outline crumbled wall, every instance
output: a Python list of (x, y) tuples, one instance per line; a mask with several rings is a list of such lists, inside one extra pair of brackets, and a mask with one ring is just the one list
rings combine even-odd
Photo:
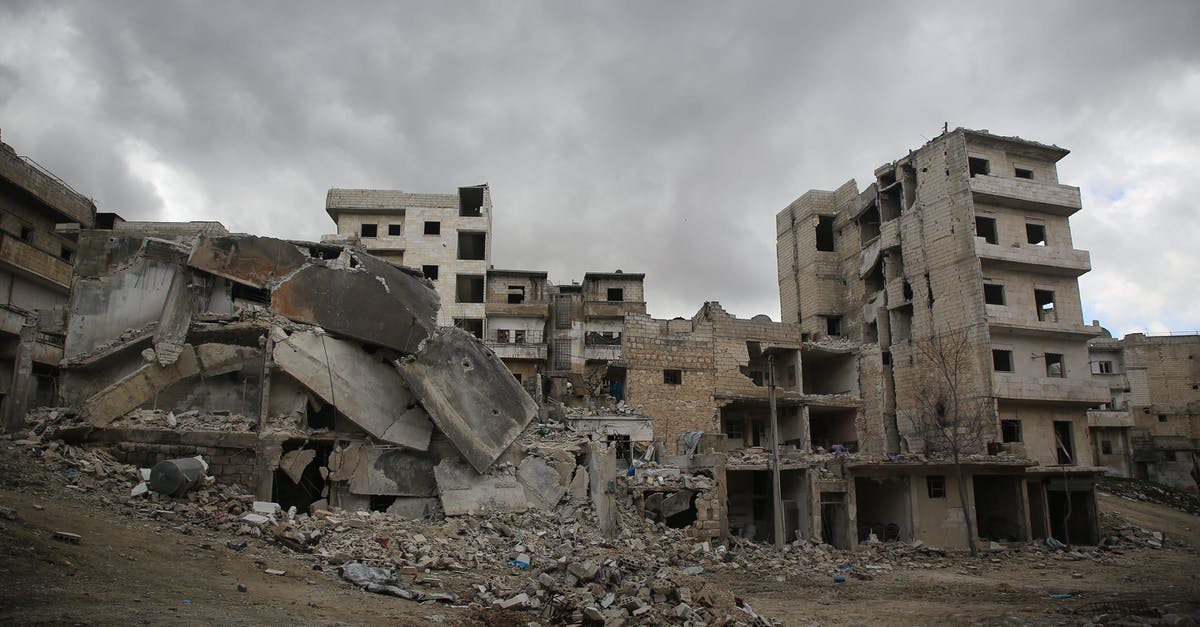
[[(633, 314), (626, 317), (623, 353), (628, 366), (626, 376), (626, 402), (634, 406), (642, 406), (642, 412), (653, 418), (656, 441), (673, 442), (677, 436), (687, 431), (718, 431), (713, 393), (714, 367), (712, 326), (706, 322), (688, 326), (689, 332), (668, 332), (669, 321), (655, 320), (646, 315)], [(681, 384), (664, 384), (664, 370), (681, 370)]]

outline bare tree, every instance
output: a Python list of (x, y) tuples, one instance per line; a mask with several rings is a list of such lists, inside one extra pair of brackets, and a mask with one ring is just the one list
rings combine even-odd
[(935, 335), (914, 345), (919, 361), (915, 366), (913, 423), (918, 435), (924, 438), (927, 452), (947, 454), (954, 468), (958, 494), (965, 521), (967, 543), (972, 556), (977, 554), (971, 510), (968, 501), (963, 469), (964, 457), (982, 451), (994, 430), (990, 399), (976, 395), (969, 387), (976, 369), (973, 348), (968, 331), (962, 330)]

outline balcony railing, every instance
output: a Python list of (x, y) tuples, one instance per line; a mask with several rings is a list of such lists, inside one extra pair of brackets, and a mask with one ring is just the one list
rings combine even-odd
[(41, 250), (8, 233), (0, 233), (0, 261), (44, 281), (61, 290), (69, 290), (73, 271), (71, 264), (56, 256)]
[(1073, 277), (1081, 276), (1091, 270), (1089, 251), (1064, 248), (1030, 245), (1008, 246), (987, 243), (983, 237), (975, 237), (975, 252), (986, 265), (1002, 269), (1027, 270), (1045, 274)]
[(615, 334), (607, 336), (600, 332), (588, 332), (585, 336), (585, 346), (621, 346), (621, 338), (620, 334)]

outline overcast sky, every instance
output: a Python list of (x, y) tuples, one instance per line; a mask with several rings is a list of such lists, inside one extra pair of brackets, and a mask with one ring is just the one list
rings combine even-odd
[(0, 2), (0, 128), (5, 142), (49, 168), (106, 210), (134, 220), (218, 220), (234, 231), (310, 240), (335, 230), (323, 207), (329, 187), (366, 187), (449, 193), (461, 185), (490, 182), (494, 204), (493, 263), (497, 268), (546, 269), (557, 283), (581, 278), (585, 271), (645, 272), (648, 308), (655, 317), (690, 316), (708, 299), (739, 315), (779, 315), (773, 216), (809, 188), (833, 189), (850, 178), (869, 184), (874, 169), (937, 136), (944, 123), (1057, 144), (1073, 151), (1058, 165), (1061, 182), (1082, 188), (1084, 209), (1072, 218), (1075, 248), (1091, 250), (1093, 270), (1081, 279), (1085, 321), (1099, 318), (1112, 332), (1200, 330), (1200, 213), (1196, 190), (1200, 165), (1200, 2), (998, 2), (977, 13), (976, 3), (872, 2), (363, 2)]

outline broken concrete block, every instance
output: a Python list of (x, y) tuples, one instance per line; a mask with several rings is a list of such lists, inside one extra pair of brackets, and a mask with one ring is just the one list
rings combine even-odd
[(278, 467), (285, 472), (294, 483), (299, 484), (304, 471), (315, 458), (317, 452), (313, 449), (303, 449), (290, 451), (284, 454), (279, 461)]
[(406, 353), (415, 353), (423, 340), (435, 331), (439, 301), (435, 290), (422, 278), (363, 252), (348, 252), (350, 268), (312, 259), (309, 264), (282, 280), (271, 294), (271, 311), (296, 321), (317, 325), (343, 336)]
[(578, 466), (570, 483), (568, 491), (572, 499), (577, 500), (584, 500), (588, 498), (589, 482), (589, 477), (587, 469), (582, 466)]
[(419, 450), (427, 450), (433, 426), (425, 412), (420, 408), (394, 369), (384, 364), (354, 344), (327, 336), (306, 332), (293, 334), (275, 345), (273, 357), (277, 366), (325, 401), (335, 406), (338, 411), (370, 434), (383, 441)]
[(668, 518), (688, 510), (691, 506), (694, 491), (685, 489), (671, 494), (663, 498), (660, 509), (663, 518)]
[(207, 343), (196, 346), (196, 353), (199, 360), (202, 374), (207, 377), (211, 377), (241, 370), (246, 363), (261, 360), (261, 351), (253, 347), (213, 343)]
[(433, 518), (437, 513), (440, 502), (438, 498), (402, 497), (397, 497), (395, 501), (387, 508), (386, 513), (406, 520), (421, 520)]
[(518, 472), (518, 479), (524, 486), (532, 504), (544, 509), (552, 508), (557, 505), (565, 492), (565, 488), (561, 485), (559, 475), (557, 471), (540, 458), (530, 456), (521, 462)]
[(105, 426), (149, 400), (154, 394), (179, 381), (198, 374), (200, 370), (198, 359), (189, 344), (175, 362), (165, 367), (155, 363), (144, 364), (132, 373), (93, 395), (84, 402), (80, 415), (83, 419), (96, 426)]
[(301, 268), (310, 258), (294, 244), (278, 239), (248, 235), (223, 235), (219, 236), (201, 236), (193, 248), (187, 260), (188, 266), (234, 281), (261, 289), (266, 288), (271, 281), (283, 278)]
[(593, 580), (598, 572), (599, 566), (595, 561), (589, 560), (584, 561), (578, 561), (570, 563), (567, 568), (568, 572), (581, 581), (587, 582)]
[(439, 428), (478, 472), (484, 473), (512, 443), (537, 413), (536, 405), (499, 358), (472, 335), (460, 329), (445, 327), (427, 339), (416, 356), (398, 363), (398, 368), (408, 385)]
[(190, 272), (180, 271), (174, 273), (153, 338), (154, 348), (158, 363), (164, 367), (174, 363), (184, 349), (188, 330), (191, 322), (194, 309)]
[(363, 463), (358, 464), (350, 480), (350, 491), (355, 494), (378, 495), (389, 495), (411, 497), (432, 497), (437, 495), (438, 489), (434, 473), (434, 459), (429, 453), (393, 447), (367, 446), (363, 448)]
[(463, 515), (483, 510), (520, 512), (527, 510), (529, 506), (525, 496), (525, 491), (512, 476), (481, 475), (465, 464), (449, 460), (442, 460), (434, 469), (440, 497), (445, 515), (452, 516)]

